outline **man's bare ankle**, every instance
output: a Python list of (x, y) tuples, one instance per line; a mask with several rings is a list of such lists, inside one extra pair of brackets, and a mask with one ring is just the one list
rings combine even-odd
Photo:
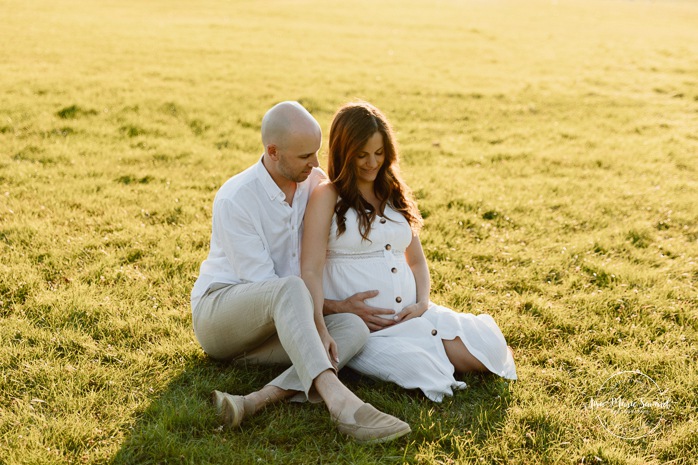
[(335, 402), (331, 407), (328, 405), (333, 420), (344, 423), (350, 424), (354, 423), (354, 413), (365, 403), (355, 396), (350, 396), (352, 397), (345, 398)]

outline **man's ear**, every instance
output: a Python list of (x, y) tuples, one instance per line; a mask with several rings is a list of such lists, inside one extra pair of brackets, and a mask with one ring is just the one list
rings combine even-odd
[(267, 153), (273, 161), (278, 161), (279, 157), (277, 149), (277, 146), (274, 144), (270, 144), (266, 147)]

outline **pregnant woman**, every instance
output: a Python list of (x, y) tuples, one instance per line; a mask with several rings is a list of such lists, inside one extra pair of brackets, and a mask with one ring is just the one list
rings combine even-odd
[[(361, 102), (344, 105), (334, 117), (330, 132), (328, 173), (330, 180), (314, 189), (305, 214), (301, 264), (302, 277), (310, 291), (316, 306), (322, 306), (325, 299), (343, 301), (366, 289), (377, 289), (379, 294), (365, 301), (370, 306), (394, 310), (382, 316), (396, 323), (371, 333), (364, 349), (346, 365), (359, 372), (380, 380), (390, 381), (408, 389), (419, 388), (429, 399), (439, 402), (454, 389), (464, 389), (466, 384), (454, 378), (455, 373), (489, 371), (505, 378), (516, 379), (516, 371), (512, 354), (501, 331), (491, 316), (456, 312), (430, 302), (430, 275), (418, 235), (422, 220), (410, 190), (399, 176), (398, 155), (391, 127), (383, 114), (371, 104)], [(377, 328), (366, 315), (361, 315), (372, 330)]]

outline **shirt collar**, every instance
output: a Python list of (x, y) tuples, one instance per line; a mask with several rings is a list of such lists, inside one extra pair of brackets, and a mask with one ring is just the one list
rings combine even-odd
[(269, 197), (272, 201), (280, 197), (286, 198), (283, 192), (275, 182), (267, 170), (263, 163), (263, 155), (259, 160), (255, 167), (257, 177), (260, 181), (262, 186)]

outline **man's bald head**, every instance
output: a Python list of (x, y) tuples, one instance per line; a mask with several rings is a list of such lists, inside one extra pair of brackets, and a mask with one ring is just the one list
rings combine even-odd
[(285, 101), (274, 106), (266, 113), (262, 121), (262, 139), (264, 146), (263, 164), (276, 183), (282, 188), (292, 186), (295, 190), (295, 184), (306, 180), (314, 168), (319, 166), (317, 153), (321, 145), (321, 129), (318, 123), (307, 110), (297, 102)]
[(284, 149), (294, 140), (301, 138), (307, 138), (313, 141), (321, 141), (321, 130), (320, 126), (313, 116), (301, 105), (297, 102), (293, 101), (284, 101), (271, 108), (263, 117), (261, 130), (262, 140), (266, 152), (269, 145), (273, 145), (280, 149)]

